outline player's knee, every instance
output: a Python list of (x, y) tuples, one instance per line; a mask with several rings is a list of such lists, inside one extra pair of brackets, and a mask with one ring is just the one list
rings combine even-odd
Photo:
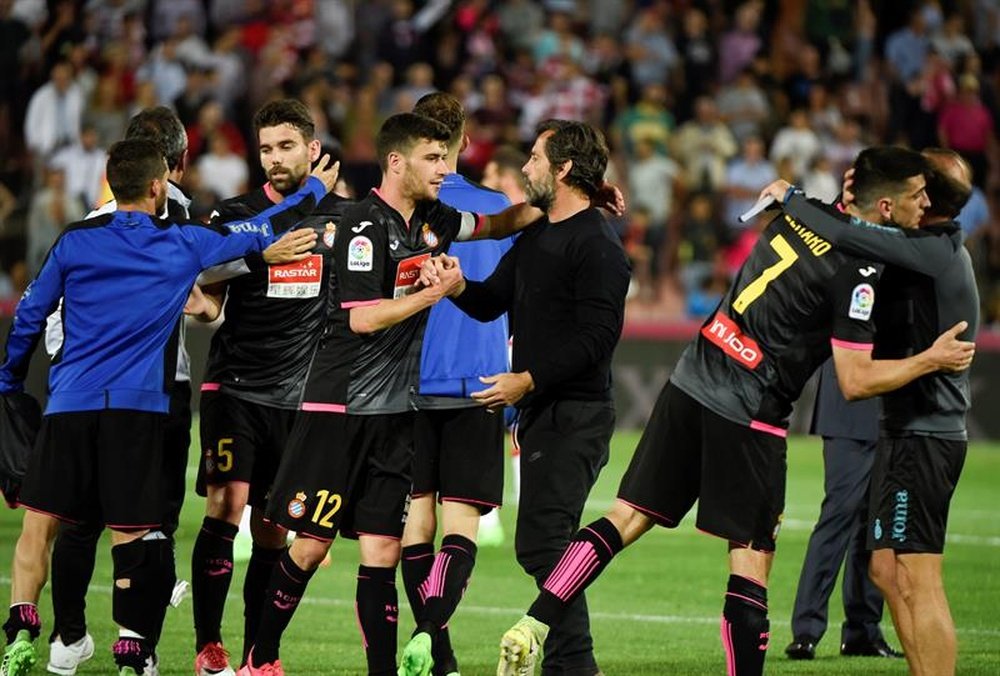
[(283, 549), (287, 541), (288, 530), (282, 526), (260, 519), (252, 519), (250, 528), (252, 540), (255, 545), (268, 549)]
[(623, 545), (627, 546), (636, 540), (653, 527), (654, 523), (650, 517), (623, 502), (616, 500), (611, 510), (606, 517), (617, 529), (622, 538)]
[(331, 543), (299, 535), (292, 543), (289, 553), (294, 563), (301, 569), (305, 571), (315, 570), (321, 564), (330, 548)]
[(381, 537), (360, 536), (359, 540), (360, 550), (360, 563), (365, 566), (380, 568), (393, 568), (398, 564), (401, 552), (401, 544), (399, 540)]
[(898, 593), (896, 577), (895, 562), (894, 557), (890, 550), (879, 550), (874, 552), (870, 560), (868, 572), (869, 577), (875, 586), (885, 595)]
[(236, 484), (228, 483), (211, 486), (207, 489), (206, 510), (206, 516), (233, 524), (240, 524), (247, 499), (245, 484)]

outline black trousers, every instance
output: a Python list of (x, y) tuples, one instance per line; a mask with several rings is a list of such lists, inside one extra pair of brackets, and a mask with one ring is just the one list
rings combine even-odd
[[(521, 488), (516, 527), (515, 548), (518, 562), (540, 587), (559, 559), (570, 540), (579, 528), (584, 504), (601, 470), (608, 460), (610, 439), (613, 431), (615, 416), (611, 401), (573, 401), (561, 400), (522, 409), (518, 425), (518, 436), (521, 448)], [(552, 627), (544, 646), (543, 676), (557, 675), (591, 676), (597, 672), (585, 595), (581, 595), (569, 608), (561, 622)]]
[(811, 637), (818, 640), (825, 634), (828, 622), (828, 605), (842, 562), (844, 566), (842, 589), (845, 620), (841, 633), (841, 642), (875, 640), (881, 637), (880, 623), (884, 603), (880, 593), (868, 576), (869, 553), (866, 548), (866, 525), (868, 488), (877, 442), (828, 437), (824, 437), (825, 494), (818, 521), (810, 537), (796, 595), (792, 620), (793, 637)]
[[(77, 641), (86, 634), (85, 595), (94, 571), (98, 541), (103, 531), (103, 524), (80, 523), (74, 524), (63, 522), (60, 527), (52, 552), (51, 585), (53, 608), (53, 637), (58, 636), (67, 644)], [(189, 382), (177, 381), (171, 393), (170, 411), (164, 433), (163, 479), (166, 483), (166, 509), (161, 530), (170, 537), (176, 531), (185, 493), (191, 422), (191, 387)]]

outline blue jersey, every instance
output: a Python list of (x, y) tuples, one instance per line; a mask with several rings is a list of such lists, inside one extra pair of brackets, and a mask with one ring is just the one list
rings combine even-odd
[(105, 409), (128, 409), (167, 413), (177, 351), (178, 322), (190, 290), (200, 270), (265, 249), (273, 241), (271, 217), (318, 201), (326, 191), (319, 179), (310, 179), (304, 188), (274, 208), (250, 220), (214, 227), (192, 222), (173, 223), (138, 211), (117, 211), (69, 225), (53, 245), (37, 277), (29, 286), (17, 307), (0, 370), (0, 393), (20, 392), (33, 350), (44, 330), (47, 317), (63, 298), (64, 343), (52, 362), (49, 375), (49, 396), (46, 414)]
[[(438, 302), (431, 310), (424, 336), (421, 358), (419, 408), (438, 408), (449, 407), (448, 403), (438, 399), (427, 400), (427, 396), (439, 397), (466, 398), (472, 393), (487, 388), (477, 378), (509, 371), (509, 364), (507, 347), (508, 327), (506, 314), (485, 324), (472, 319), (449, 302)], [(502, 193), (475, 184), (456, 173), (446, 175), (439, 196), (440, 202), (459, 210), (487, 215), (499, 213), (511, 205), (510, 200)], [(462, 269), (468, 279), (481, 280), (490, 275), (503, 255), (513, 245), (509, 238), (504, 240), (486, 240), (452, 243), (448, 253), (459, 258)], [(450, 405), (470, 405), (469, 401), (458, 401)]]

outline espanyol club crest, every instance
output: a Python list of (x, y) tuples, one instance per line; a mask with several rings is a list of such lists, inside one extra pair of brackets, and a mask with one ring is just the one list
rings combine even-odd
[(322, 239), (327, 248), (332, 248), (335, 240), (336, 226), (331, 220), (325, 224), (325, 230)]
[(425, 223), (422, 227), (422, 237), (425, 244), (429, 247), (434, 248), (439, 245), (439, 240), (436, 234), (431, 229), (429, 224)]
[(305, 504), (306, 494), (302, 492), (298, 492), (295, 497), (288, 503), (287, 510), (289, 516), (295, 519), (299, 519), (305, 514), (306, 508)]

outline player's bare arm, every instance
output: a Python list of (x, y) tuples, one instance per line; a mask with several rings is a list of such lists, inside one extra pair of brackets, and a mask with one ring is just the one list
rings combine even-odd
[(464, 282), (460, 268), (456, 265), (448, 269), (440, 271), (437, 282), (423, 287), (413, 293), (394, 299), (383, 299), (373, 305), (354, 307), (350, 309), (350, 326), (352, 331), (359, 334), (370, 334), (392, 326), (427, 308), (432, 306), (451, 293), (459, 284)]
[(845, 398), (851, 401), (869, 398), (897, 389), (922, 376), (938, 371), (956, 372), (966, 369), (971, 365), (975, 351), (975, 343), (958, 339), (959, 335), (969, 327), (963, 320), (940, 335), (933, 345), (922, 352), (904, 359), (888, 360), (872, 359), (872, 351), (833, 346), (833, 358), (839, 384)]
[[(184, 308), (184, 313), (201, 322), (208, 323), (215, 321), (221, 313), (225, 285), (207, 285), (204, 289), (196, 284), (192, 288)], [(215, 287), (221, 287), (221, 291), (211, 291)]]

